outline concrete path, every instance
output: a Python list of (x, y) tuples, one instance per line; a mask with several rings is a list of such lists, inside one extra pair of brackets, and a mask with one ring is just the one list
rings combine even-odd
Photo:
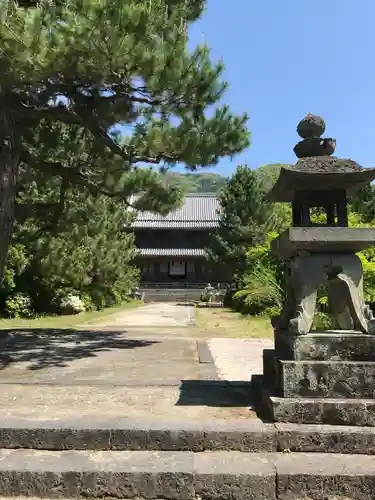
[(246, 381), (250, 380), (252, 375), (263, 373), (262, 358), (263, 349), (269, 349), (273, 348), (273, 341), (268, 339), (248, 339), (215, 338), (208, 342), (215, 363), (219, 378), (232, 381)]
[[(144, 329), (155, 328), (186, 327), (194, 325), (195, 321), (194, 314), (194, 307), (190, 305), (182, 305), (171, 303), (151, 303), (132, 310), (125, 311), (106, 318), (105, 322), (95, 324), (95, 326), (114, 327), (123, 329), (130, 328), (146, 328)], [(91, 325), (81, 325), (86, 327)]]

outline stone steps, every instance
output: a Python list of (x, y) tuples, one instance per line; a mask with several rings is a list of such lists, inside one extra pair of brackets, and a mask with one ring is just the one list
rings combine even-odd
[(209, 453), (145, 451), (72, 451), (6, 450), (0, 449), (0, 489), (3, 496), (65, 497), (74, 498), (101, 497), (192, 500), (197, 498), (210, 499), (253, 499), (260, 500), (308, 498), (313, 499), (333, 498), (372, 499), (375, 488), (375, 457), (360, 455), (270, 453), (213, 452)]
[(78, 417), (74, 420), (35, 420), (16, 417), (4, 417), (0, 417), (0, 449), (27, 449), (57, 451), (78, 450), (111, 451), (190, 451), (194, 452), (213, 451), (237, 451), (249, 453), (281, 452), (288, 450), (295, 452), (375, 455), (375, 427), (368, 427), (292, 424), (288, 423), (266, 424), (257, 419), (231, 420), (218, 420), (199, 422), (172, 420), (167, 421), (125, 418), (109, 419), (97, 419), (90, 417)]
[(238, 500), (309, 499), (338, 498), (365, 500), (374, 498), (375, 484), (375, 443), (375, 428), (314, 425), (267, 424), (257, 419), (195, 422), (170, 420), (166, 421), (141, 419), (78, 417), (74, 420), (47, 420), (5, 416), (0, 414), (0, 490), (2, 497), (67, 498), (116, 498), (180, 500)]
[(142, 288), (138, 291), (143, 294), (143, 299), (145, 303), (152, 302), (177, 302), (181, 301), (185, 302), (190, 301), (199, 301), (203, 290), (202, 288), (181, 289), (177, 289), (172, 288), (168, 289), (150, 288)]

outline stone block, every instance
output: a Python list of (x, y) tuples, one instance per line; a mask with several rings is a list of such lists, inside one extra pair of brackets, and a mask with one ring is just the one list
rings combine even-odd
[(312, 399), (298, 398), (282, 398), (269, 395), (265, 391), (262, 403), (267, 412), (268, 418), (275, 422), (306, 424), (320, 424), (375, 427), (375, 400), (349, 399), (330, 399), (316, 398)]
[(292, 335), (287, 332), (275, 332), (275, 351), (278, 359), (300, 361), (310, 360), (315, 361), (375, 361), (375, 336), (362, 334), (362, 332), (333, 330), (324, 332), (315, 331), (303, 336), (296, 336)]
[(333, 454), (311, 453), (302, 453), (297, 455), (292, 454), (280, 454), (275, 457), (275, 465), (277, 472), (277, 490), (276, 495), (278, 499), (301, 499), (326, 500), (331, 499), (370, 500), (374, 498), (375, 482), (375, 457), (367, 456), (356, 456)]
[(36, 450), (0, 450), (0, 488), (3, 496), (23, 496), (55, 498), (60, 497), (80, 498), (99, 497), (131, 498), (138, 497), (149, 499), (162, 498), (173, 500), (189, 500), (194, 498), (193, 473), (193, 454), (188, 452), (155, 452), (141, 451), (106, 452), (68, 451), (56, 452)]
[(313, 453), (331, 453), (361, 455), (375, 455), (375, 427), (347, 426), (316, 424), (275, 423), (277, 431), (277, 451), (283, 451), (288, 450), (292, 452)]
[(196, 497), (207, 499), (224, 500), (236, 499), (241, 500), (271, 500), (276, 499), (276, 476), (274, 464), (273, 454), (247, 454), (235, 452), (228, 453), (222, 452), (214, 452), (210, 453), (199, 453), (194, 456), (194, 463), (195, 479), (194, 484)]
[(340, 361), (279, 361), (281, 374), (280, 378), (281, 394), (285, 398), (302, 397), (327, 398), (373, 399), (375, 395), (375, 363), (368, 362)]

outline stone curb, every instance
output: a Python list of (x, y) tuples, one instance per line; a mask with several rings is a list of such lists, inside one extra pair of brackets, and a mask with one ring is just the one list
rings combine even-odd
[(103, 420), (87, 417), (77, 418), (73, 420), (35, 420), (13, 417), (3, 417), (1, 421), (0, 434), (0, 448), (9, 449), (21, 448), (43, 450), (137, 450), (174, 451), (190, 451), (194, 452), (228, 450), (246, 452), (267, 452), (290, 451), (295, 452), (375, 455), (375, 428), (322, 425), (287, 424), (266, 424), (257, 419), (242, 420), (208, 421), (197, 423), (189, 421), (166, 421), (124, 418), (109, 420)]
[(300, 455), (277, 453), (258, 454), (234, 452), (193, 453), (184, 452), (114, 451), (101, 452), (71, 451), (56, 452), (32, 450), (0, 450), (0, 488), (3, 496), (72, 497), (104, 497), (182, 500), (192, 500), (200, 497), (206, 499), (244, 499), (271, 500), (283, 498), (310, 498), (319, 499), (336, 496), (360, 500), (372, 499), (375, 483), (375, 457), (321, 454), (306, 454)]
[(171, 379), (143, 380), (125, 379), (120, 382), (114, 383), (110, 383), (106, 381), (96, 380), (74, 380), (61, 384), (57, 379), (52, 381), (42, 381), (23, 379), (11, 380), (13, 379), (0, 379), (0, 387), (5, 386), (25, 386), (68, 387), (106, 387), (110, 388), (115, 387), (181, 387), (187, 384), (199, 384), (200, 387), (213, 389), (218, 388), (228, 388), (250, 389), (250, 382), (233, 381), (229, 381), (214, 378), (213, 375), (215, 368), (211, 364), (199, 363), (199, 368), (206, 366), (212, 375), (212, 378), (190, 379)]
[(257, 420), (210, 421), (203, 423), (196, 423), (189, 421), (165, 421), (132, 419), (128, 418), (109, 420), (104, 420), (89, 418), (78, 418), (74, 420), (32, 420), (14, 417), (1, 419), (0, 436), (0, 448), (28, 448), (50, 450), (150, 450), (175, 451), (234, 450), (249, 452), (269, 452), (276, 451), (275, 432), (273, 426), (268, 426)]
[(219, 381), (220, 379), (218, 375), (214, 359), (211, 352), (208, 342), (203, 340), (197, 340), (196, 343), (199, 364), (200, 374), (200, 379), (207, 380), (212, 380)]
[(197, 340), (196, 342), (199, 361), (199, 363), (210, 364), (215, 364), (214, 358), (213, 357), (209, 346), (207, 341)]

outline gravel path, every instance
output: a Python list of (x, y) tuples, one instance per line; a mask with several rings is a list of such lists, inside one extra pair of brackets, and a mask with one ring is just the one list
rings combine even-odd
[(251, 340), (224, 338), (214, 338), (209, 341), (209, 345), (220, 378), (225, 380), (236, 381), (249, 381), (252, 374), (263, 374), (262, 359), (262, 355), (263, 349), (268, 349), (273, 348), (273, 340), (266, 339), (262, 340)]

